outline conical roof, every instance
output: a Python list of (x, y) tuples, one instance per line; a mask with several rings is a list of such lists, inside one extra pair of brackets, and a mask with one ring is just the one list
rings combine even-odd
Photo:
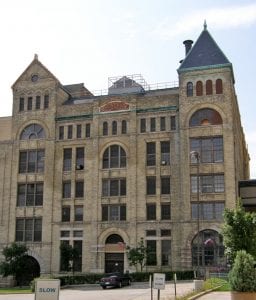
[(191, 48), (186, 57), (181, 64), (178, 70), (179, 73), (185, 71), (189, 69), (199, 69), (207, 67), (231, 66), (231, 64), (225, 55), (219, 47), (208, 31), (205, 23), (204, 28), (198, 39), (192, 48)]

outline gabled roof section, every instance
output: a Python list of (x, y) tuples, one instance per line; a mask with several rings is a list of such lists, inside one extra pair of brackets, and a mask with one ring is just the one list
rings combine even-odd
[(80, 84), (63, 85), (63, 88), (71, 95), (73, 99), (77, 99), (84, 98), (89, 96), (93, 96), (93, 95), (86, 87), (85, 89), (84, 83), (78, 83)]
[(228, 66), (232, 66), (232, 65), (217, 44), (208, 31), (205, 23), (204, 28), (198, 39), (194, 45), (190, 50), (178, 69), (178, 73), (180, 73), (189, 70), (210, 68), (215, 67)]
[(37, 69), (37, 70), (41, 68), (45, 73), (49, 77), (50, 77), (54, 80), (60, 84), (60, 82), (44, 65), (38, 60), (38, 56), (36, 53), (33, 60), (25, 70), (18, 78), (14, 83), (12, 86), (13, 89), (14, 87), (19, 81), (23, 80), (27, 80), (28, 76), (27, 77), (27, 73), (29, 73), (30, 69), (32, 70)]

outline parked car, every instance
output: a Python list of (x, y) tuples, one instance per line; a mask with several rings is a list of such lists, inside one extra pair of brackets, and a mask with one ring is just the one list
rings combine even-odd
[(128, 273), (114, 272), (116, 273), (110, 273), (106, 274), (103, 278), (100, 279), (100, 286), (104, 289), (106, 289), (106, 287), (117, 287), (121, 288), (123, 286), (132, 284), (131, 283), (131, 279)]

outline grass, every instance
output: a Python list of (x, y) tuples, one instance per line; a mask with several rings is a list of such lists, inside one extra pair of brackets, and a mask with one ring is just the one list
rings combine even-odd
[[(180, 300), (185, 300), (200, 293), (201, 292), (213, 289), (216, 291), (231, 291), (230, 286), (227, 280), (219, 278), (213, 278), (209, 279), (204, 282), (203, 289), (200, 291), (194, 292), (196, 291), (191, 291), (191, 292), (183, 296), (178, 297), (175, 299)], [(218, 286), (219, 288), (217, 288)], [(216, 287), (217, 289), (215, 289)]]
[(32, 293), (30, 288), (28, 287), (13, 287), (11, 288), (0, 288), (0, 294), (23, 294)]

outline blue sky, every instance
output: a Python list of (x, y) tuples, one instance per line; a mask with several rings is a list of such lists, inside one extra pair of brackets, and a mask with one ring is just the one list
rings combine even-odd
[(196, 40), (203, 29), (204, 20), (207, 21), (208, 29), (212, 36), (233, 65), (236, 83), (236, 89), (242, 122), (251, 159), (251, 178), (256, 178), (256, 98), (254, 91), (256, 76), (256, 1), (201, 0), (197, 1), (173, 0), (131, 0), (127, 1), (115, 0), (43, 0), (39, 1), (23, 0), (2, 0), (0, 4), (0, 24), (1, 50), (0, 61), (1, 103), (0, 116), (7, 116), (12, 114), (12, 95), (11, 86), (32, 60), (36, 52), (39, 56), (39, 60), (64, 84), (68, 84), (84, 82), (85, 86), (90, 90), (106, 89), (108, 85), (108, 77), (130, 74), (141, 74), (149, 84), (177, 81), (177, 69), (180, 61), (184, 56), (184, 47), (182, 43), (185, 39)]

